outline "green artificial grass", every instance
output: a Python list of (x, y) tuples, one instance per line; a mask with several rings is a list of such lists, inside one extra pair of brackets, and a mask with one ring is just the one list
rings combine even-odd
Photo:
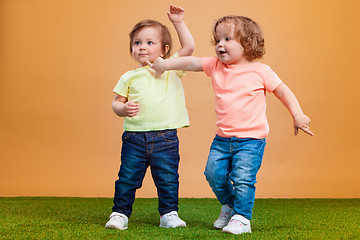
[(213, 228), (212, 224), (217, 217), (221, 207), (216, 199), (180, 199), (179, 209), (179, 216), (188, 223), (186, 228), (166, 229), (158, 227), (159, 223), (159, 216), (157, 210), (157, 199), (136, 199), (132, 215), (129, 222), (129, 228), (123, 231), (112, 229), (105, 229), (104, 226), (111, 212), (112, 198), (68, 198), (46, 197), (18, 197), (12, 198), (2, 197), (0, 201), (0, 239), (262, 239), (360, 239), (360, 199), (256, 199), (252, 223), (252, 233), (237, 235), (225, 234)]

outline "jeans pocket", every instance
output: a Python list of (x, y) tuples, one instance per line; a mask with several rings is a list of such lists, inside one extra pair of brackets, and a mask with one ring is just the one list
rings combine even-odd
[(263, 155), (265, 146), (266, 146), (266, 141), (264, 137), (264, 139), (260, 139), (248, 138), (249, 139), (244, 139), (244, 145), (241, 146), (248, 151), (252, 152), (259, 155)]
[(124, 133), (123, 131), (122, 137), (122, 141), (130, 140), (129, 139), (130, 137), (134, 135), (134, 133), (132, 133), (125, 131)]
[(163, 133), (162, 134), (163, 137), (165, 141), (170, 142), (178, 142), (178, 140), (177, 131), (175, 130), (173, 131), (167, 131)]
[(262, 155), (264, 154), (264, 150), (266, 145), (266, 140), (264, 137), (263, 139), (259, 139), (259, 145), (258, 150), (259, 150), (258, 154)]

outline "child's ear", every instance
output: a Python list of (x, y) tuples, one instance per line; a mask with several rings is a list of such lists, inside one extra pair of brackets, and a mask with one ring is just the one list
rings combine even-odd
[(162, 54), (162, 56), (160, 57), (162, 57), (168, 53), (170, 47), (168, 46), (170, 45), (165, 45), (165, 51), (164, 52), (166, 53)]

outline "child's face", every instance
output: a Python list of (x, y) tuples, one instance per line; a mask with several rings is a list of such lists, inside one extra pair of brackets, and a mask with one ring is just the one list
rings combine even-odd
[(219, 59), (224, 63), (229, 65), (233, 65), (244, 64), (249, 62), (244, 55), (244, 49), (242, 45), (236, 40), (234, 32), (234, 27), (230, 23), (222, 22), (216, 27), (216, 31), (215, 38), (216, 42), (215, 51)]
[(141, 66), (146, 66), (148, 61), (152, 63), (159, 57), (163, 57), (164, 55), (162, 51), (161, 32), (159, 28), (153, 27), (145, 27), (135, 34), (132, 45), (132, 55), (135, 60), (141, 64)]

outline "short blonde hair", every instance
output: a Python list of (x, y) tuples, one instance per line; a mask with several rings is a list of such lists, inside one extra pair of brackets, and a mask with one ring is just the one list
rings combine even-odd
[(232, 25), (234, 29), (234, 34), (237, 41), (243, 46), (244, 50), (244, 54), (247, 59), (251, 61), (262, 57), (265, 53), (264, 39), (263, 34), (258, 24), (251, 19), (243, 16), (229, 15), (218, 19), (214, 25), (212, 34), (213, 34), (212, 44), (216, 45), (216, 30), (217, 26), (221, 23), (228, 23)]
[[(130, 54), (132, 54), (132, 47), (135, 34), (139, 32), (142, 29), (146, 27), (156, 27), (160, 29), (162, 38), (161, 40), (162, 50), (164, 55), (163, 58), (165, 59), (170, 57), (170, 53), (172, 45), (172, 42), (171, 35), (167, 27), (159, 22), (154, 20), (142, 20), (135, 25), (129, 35), (130, 39)], [(167, 52), (166, 51), (166, 45), (170, 47), (169, 48)]]

